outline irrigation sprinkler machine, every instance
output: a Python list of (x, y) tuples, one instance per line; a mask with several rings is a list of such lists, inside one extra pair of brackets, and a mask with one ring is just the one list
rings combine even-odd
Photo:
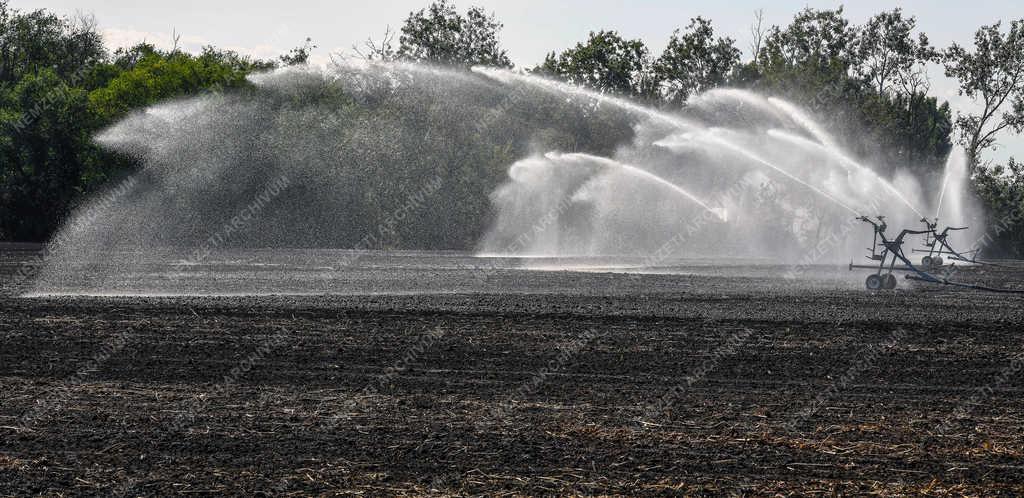
[[(906, 272), (905, 279), (935, 284), (996, 292), (1022, 294), (1021, 290), (995, 288), (974, 284), (949, 280), (948, 276), (953, 273), (957, 263), (971, 265), (1001, 267), (1002, 265), (976, 259), (979, 250), (962, 252), (954, 249), (949, 240), (950, 232), (967, 230), (969, 227), (947, 227), (939, 232), (939, 219), (930, 220), (924, 217), (920, 221), (925, 225), (923, 230), (904, 229), (894, 238), (890, 238), (886, 233), (888, 226), (883, 215), (872, 218), (861, 216), (856, 219), (873, 226), (873, 240), (867, 258), (874, 263), (865, 265), (850, 263), (850, 271), (857, 269), (866, 269), (875, 271), (866, 278), (866, 287), (870, 290), (896, 289), (898, 283), (894, 272)], [(925, 254), (918, 265), (903, 251), (903, 245), (907, 236), (923, 236), (923, 248), (914, 248), (910, 252)], [(946, 276), (936, 276), (941, 270)]]

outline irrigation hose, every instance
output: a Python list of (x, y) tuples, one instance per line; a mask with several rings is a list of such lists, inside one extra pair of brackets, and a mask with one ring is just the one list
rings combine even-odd
[(909, 280), (921, 281), (925, 282), (971, 289), (997, 293), (1014, 294), (1024, 294), (1024, 290), (1004, 289), (989, 287), (981, 285), (935, 279), (930, 279), (912, 275), (906, 275), (905, 278)]

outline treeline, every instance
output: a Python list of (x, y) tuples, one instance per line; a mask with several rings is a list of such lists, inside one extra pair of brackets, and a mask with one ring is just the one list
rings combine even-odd
[[(716, 33), (711, 21), (697, 17), (675, 32), (660, 52), (612, 31), (597, 31), (573, 47), (552, 53), (530, 71), (604, 91), (628, 96), (650, 105), (686, 113), (688, 98), (715, 87), (739, 87), (783, 97), (813, 111), (853, 154), (883, 168), (908, 168), (925, 183), (940, 183), (942, 163), (955, 142), (967, 148), (976, 189), (992, 217), (1010, 228), (998, 236), (998, 249), (1005, 254), (1024, 257), (1024, 220), (1010, 219), (1024, 204), (1024, 182), (1019, 164), (993, 165), (984, 158), (1002, 134), (1024, 129), (1024, 23), (981, 27), (972, 46), (934, 47), (913, 18), (896, 9), (876, 15), (862, 25), (853, 25), (840, 10), (803, 10), (786, 26), (767, 26), (755, 14), (746, 58), (734, 39)], [(213, 91), (245, 91), (247, 74), (283, 65), (304, 63), (312, 47), (308, 43), (274, 61), (260, 61), (210, 47), (195, 55), (144, 44), (111, 52), (105, 48), (95, 26), (87, 19), (65, 19), (45, 11), (21, 12), (0, 3), (0, 240), (45, 240), (82, 198), (139, 167), (132, 160), (103, 151), (91, 142), (92, 135), (132, 111), (162, 100)], [(476, 65), (512, 67), (511, 59), (500, 43), (501, 21), (478, 7), (461, 12), (451, 3), (442, 0), (409, 15), (398, 32), (369, 40), (355, 52), (367, 59), (412, 61), (467, 68)], [(931, 95), (926, 67), (934, 62), (959, 81), (963, 93), (983, 104), (979, 113), (957, 113)], [(608, 149), (609, 136), (596, 133), (578, 138), (580, 150)], [(378, 170), (373, 183), (389, 184), (388, 170)], [(458, 206), (459, 198), (437, 200)]]
[(246, 86), (248, 73), (271, 69), (279, 65), (304, 63), (312, 46), (304, 45), (274, 61), (262, 61), (210, 47), (195, 55), (176, 49), (162, 51), (147, 43), (111, 52), (105, 46), (92, 18), (82, 17), (68, 19), (43, 10), (23, 12), (10, 8), (6, 1), (0, 1), (0, 241), (43, 241), (49, 238), (78, 202), (138, 168), (132, 160), (103, 151), (92, 142), (93, 135), (130, 112), (167, 99), (206, 92), (231, 90)]
[[(1019, 163), (994, 164), (984, 158), (1003, 133), (1024, 131), (1024, 20), (983, 26), (976, 31), (973, 46), (935, 47), (917, 27), (916, 19), (897, 8), (873, 16), (862, 25), (853, 25), (842, 10), (807, 9), (797, 13), (788, 26), (766, 26), (761, 12), (754, 13), (747, 59), (734, 39), (716, 34), (712, 22), (699, 16), (674, 33), (659, 54), (641, 40), (629, 39), (614, 31), (597, 31), (575, 46), (549, 55), (530, 71), (601, 91), (628, 96), (653, 106), (685, 113), (688, 98), (710, 89), (725, 87), (743, 88), (785, 98), (813, 112), (850, 152), (878, 167), (885, 176), (897, 168), (911, 171), (923, 184), (939, 188), (942, 182), (942, 167), (954, 143), (965, 147), (976, 193), (986, 208), (989, 226), (1001, 227), (987, 253), (1024, 258), (1024, 180)], [(378, 41), (368, 40), (359, 55), (372, 59), (405, 60), (457, 66), (488, 65), (513, 66), (497, 39), (502, 23), (481, 9), (472, 7), (462, 16), (450, 2), (441, 1), (407, 17), (396, 44), (390, 32)], [(930, 95), (931, 81), (926, 68), (935, 63), (960, 83), (960, 92), (982, 104), (979, 112), (953, 112), (947, 104)]]

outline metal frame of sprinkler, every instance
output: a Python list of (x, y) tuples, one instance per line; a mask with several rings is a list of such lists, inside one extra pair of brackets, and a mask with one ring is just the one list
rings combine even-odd
[[(930, 278), (935, 278), (917, 269), (904, 253), (902, 247), (904, 239), (907, 235), (918, 235), (928, 233), (924, 231), (916, 231), (904, 229), (895, 239), (889, 239), (885, 232), (888, 227), (884, 216), (877, 216), (877, 221), (871, 219), (866, 216), (857, 217), (857, 220), (873, 225), (874, 236), (872, 246), (868, 249), (872, 253), (867, 257), (873, 261), (877, 261), (879, 265), (856, 265), (851, 262), (849, 267), (851, 271), (855, 269), (871, 269), (877, 271), (866, 278), (866, 286), (868, 290), (896, 289), (897, 281), (894, 271), (911, 271)], [(897, 266), (896, 262), (902, 262), (904, 266)]]
[[(951, 231), (967, 230), (967, 227), (948, 227), (941, 232), (937, 230), (938, 220), (930, 222), (926, 219), (921, 220), (926, 226), (927, 230), (914, 230), (904, 229), (893, 239), (889, 239), (885, 233), (888, 227), (884, 216), (877, 216), (874, 220), (864, 215), (855, 219), (873, 225), (874, 238), (868, 259), (879, 262), (877, 265), (857, 265), (851, 262), (849, 266), (850, 271), (857, 269), (865, 269), (876, 270), (866, 278), (865, 286), (869, 290), (891, 290), (897, 288), (897, 280), (893, 272), (907, 272), (906, 279), (942, 285), (1005, 293), (1024, 294), (1024, 290), (1001, 289), (954, 281), (938, 277), (924, 270), (943, 268), (942, 254), (948, 256), (950, 260), (982, 265), (999, 266), (995, 264), (976, 260), (978, 250), (962, 253), (955, 250), (948, 242), (948, 236)], [(929, 253), (922, 260), (923, 269), (914, 264), (902, 249), (906, 235), (925, 235), (924, 247), (929, 251), (915, 249), (911, 252)], [(956, 266), (952, 262), (949, 267)]]
[(927, 268), (944, 266), (943, 255), (948, 256), (949, 260), (975, 264), (983, 264), (975, 259), (980, 250), (975, 250), (964, 253), (959, 252), (952, 248), (948, 241), (949, 232), (967, 230), (969, 227), (946, 227), (942, 232), (938, 232), (938, 218), (931, 221), (923, 217), (920, 221), (926, 225), (926, 230), (923, 247), (928, 250), (912, 249), (912, 253), (928, 253), (922, 259), (922, 265)]
[(954, 231), (968, 230), (968, 227), (946, 227), (942, 232), (938, 232), (938, 219), (936, 218), (933, 223), (926, 219), (919, 220), (927, 226), (930, 233), (926, 235), (924, 246), (927, 250), (913, 249), (914, 253), (929, 253), (921, 260), (924, 266), (942, 267), (944, 263), (942, 256), (946, 255), (950, 261), (956, 261), (970, 264), (994, 267), (1011, 268), (1015, 267), (977, 259), (981, 249), (976, 249), (969, 251), (956, 251), (948, 241), (949, 232)]

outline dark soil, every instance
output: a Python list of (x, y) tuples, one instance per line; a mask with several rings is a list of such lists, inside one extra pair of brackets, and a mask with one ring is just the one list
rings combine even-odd
[[(918, 286), (886, 293), (763, 285), (735, 277), (642, 276), (519, 271), (513, 277), (582, 291), (354, 296), (151, 298), (0, 298), (0, 495), (339, 494), (755, 494), (833, 494), (838, 493), (1019, 495), (1024, 493), (1024, 297)], [(985, 274), (995, 284), (1024, 280), (1024, 274), (1008, 271)]]

